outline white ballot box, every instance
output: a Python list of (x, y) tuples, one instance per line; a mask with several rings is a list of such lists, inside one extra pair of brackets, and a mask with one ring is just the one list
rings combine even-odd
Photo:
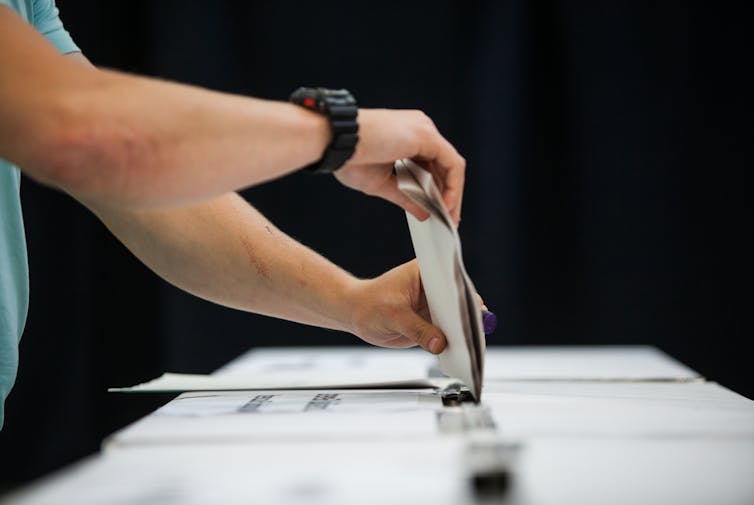
[[(554, 504), (733, 505), (754, 504), (754, 402), (704, 378), (654, 347), (488, 348), (483, 401), (478, 405), (426, 381), (426, 387), (322, 389), (287, 389), (186, 392), (148, 416), (107, 438), (103, 453), (7, 498), (2, 504), (37, 505), (67, 503), (87, 504), (310, 503)], [(410, 385), (438, 376), (437, 358), (422, 351), (357, 348), (272, 348), (251, 350), (207, 378), (223, 379), (217, 384), (244, 384), (247, 379), (265, 377), (272, 383), (375, 383), (401, 376)]]
[(754, 438), (731, 438), (721, 435), (704, 437), (677, 436), (626, 438), (598, 437), (586, 439), (575, 437), (555, 437), (530, 441), (520, 455), (508, 503), (547, 505), (695, 505), (713, 504), (741, 505), (754, 503)]
[[(653, 346), (551, 346), (533, 347), (487, 346), (485, 377), (487, 383), (510, 380), (552, 381), (565, 380), (605, 381), (685, 381), (702, 380), (701, 375)], [(437, 358), (417, 348), (407, 349), (381, 349), (360, 346), (356, 347), (273, 347), (253, 349), (217, 370), (215, 374), (237, 376), (258, 374), (284, 375), (295, 373), (308, 377), (335, 372), (347, 376), (351, 374), (372, 375), (375, 380), (398, 376), (411, 375), (424, 378), (437, 370)]]
[(512, 347), (492, 346), (487, 348), (485, 379), (487, 384), (505, 380), (554, 381), (677, 381), (681, 382), (701, 380), (700, 374), (684, 365), (653, 346), (559, 346), (537, 347)]
[(462, 446), (458, 440), (436, 440), (430, 443), (409, 441), (372, 443), (367, 440), (348, 444), (317, 443), (303, 444), (280, 442), (249, 445), (177, 445), (106, 452), (56, 475), (13, 497), (7, 502), (19, 505), (104, 505), (108, 504), (129, 505), (225, 505), (272, 504), (276, 505), (315, 504), (332, 505), (422, 503), (456, 505), (470, 502), (465, 480), (460, 478)]
[(754, 441), (754, 402), (714, 383), (706, 382), (680, 383), (620, 382), (513, 382), (499, 383), (487, 388), (485, 402), (491, 411), (499, 435), (526, 440), (557, 437), (570, 438), (602, 438), (606, 437), (639, 439), (733, 437), (750, 438)]

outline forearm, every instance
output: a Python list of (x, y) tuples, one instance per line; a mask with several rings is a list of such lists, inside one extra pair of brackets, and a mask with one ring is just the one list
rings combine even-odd
[(26, 151), (22, 166), (36, 168), (42, 182), (57, 184), (76, 197), (103, 202), (115, 206), (139, 208), (187, 204), (279, 177), (318, 159), (329, 139), (328, 125), (320, 116), (290, 104), (224, 94), (193, 87), (106, 71), (86, 70), (95, 73), (92, 85), (72, 90), (50, 108), (48, 113), (55, 113), (60, 123), (57, 130), (39, 141), (45, 149)]
[[(318, 159), (329, 139), (329, 128), (322, 117), (290, 104), (223, 94), (182, 85), (128, 76), (111, 72), (101, 72), (108, 84), (100, 91), (79, 94), (75, 99), (81, 102), (70, 106), (73, 111), (87, 111), (83, 117), (70, 121), (84, 125), (81, 132), (71, 139), (71, 147), (64, 138), (62, 150), (71, 158), (61, 160), (63, 168), (74, 172), (73, 178), (67, 178), (75, 196), (92, 196), (107, 202), (136, 207), (173, 205), (190, 203), (279, 177)], [(89, 174), (82, 173), (82, 167), (92, 167)], [(111, 178), (109, 174), (118, 174), (118, 178)]]
[(119, 239), (152, 270), (173, 284), (197, 296), (229, 307), (323, 327), (353, 332), (349, 291), (361, 282), (316, 253), (290, 238), (276, 228), (262, 215), (236, 194), (228, 194), (203, 203), (180, 209), (136, 211), (114, 210), (110, 207), (89, 206)]
[(0, 156), (16, 164), (29, 175), (45, 183), (59, 187), (79, 198), (114, 206), (138, 208), (188, 204), (281, 176), (318, 159), (329, 141), (330, 131), (324, 117), (287, 103), (268, 101), (210, 91), (200, 88), (94, 68), (58, 54), (40, 35), (6, 8), (0, 6), (0, 40), (8, 50), (0, 51)]

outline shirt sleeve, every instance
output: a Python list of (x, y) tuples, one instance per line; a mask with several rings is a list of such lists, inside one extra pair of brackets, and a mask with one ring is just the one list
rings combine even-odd
[(54, 0), (34, 0), (32, 17), (34, 27), (63, 54), (80, 51), (60, 19), (59, 12)]

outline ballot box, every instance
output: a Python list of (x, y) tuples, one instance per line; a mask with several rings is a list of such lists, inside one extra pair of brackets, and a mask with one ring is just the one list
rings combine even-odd
[[(92, 504), (295, 503), (379, 503), (644, 504), (754, 504), (754, 403), (699, 374), (653, 347), (606, 347), (488, 348), (483, 395), (480, 404), (436, 387), (333, 389), (214, 390), (185, 392), (151, 414), (105, 439), (102, 452), (6, 498), (2, 503), (24, 505), (62, 503)], [(418, 349), (334, 348), (254, 348), (212, 374), (225, 379), (264, 376), (306, 381), (321, 376), (377, 381), (390, 377), (432, 377), (438, 374), (436, 358)]]
[[(699, 374), (653, 346), (558, 346), (532, 347), (488, 346), (485, 359), (485, 383), (511, 380), (554, 381), (558, 380), (684, 382), (704, 380)], [(353, 374), (374, 374), (375, 378), (381, 378), (389, 373), (395, 375), (423, 375), (437, 373), (437, 358), (417, 348), (405, 349), (385, 349), (360, 347), (277, 347), (252, 349), (217, 370), (214, 375), (236, 376), (251, 375), (261, 372), (267, 374), (280, 374), (299, 373), (310, 376), (335, 372), (345, 376)]]

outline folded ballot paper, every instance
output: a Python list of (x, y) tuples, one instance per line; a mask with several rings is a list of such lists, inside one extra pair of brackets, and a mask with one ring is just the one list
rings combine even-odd
[(433, 323), (443, 331), (447, 338), (448, 345), (439, 357), (441, 371), (448, 376), (458, 378), (470, 388), (476, 400), (480, 401), (481, 395), (486, 342), (475, 289), (464, 267), (459, 236), (431, 174), (410, 160), (405, 159), (396, 161), (395, 166), (399, 189), (431, 216), (422, 223), (407, 213), (408, 224), (421, 275), (422, 282)]
[(367, 389), (430, 388), (438, 390), (458, 390), (461, 385), (467, 386), (477, 402), (480, 398), (485, 350), (485, 338), (475, 290), (464, 268), (459, 237), (431, 174), (409, 160), (398, 160), (395, 165), (400, 190), (431, 215), (422, 223), (407, 213), (409, 227), (432, 320), (446, 334), (448, 345), (439, 356), (439, 369), (448, 377), (429, 377), (428, 366), (423, 372), (415, 367), (407, 367), (399, 360), (379, 360), (380, 366), (342, 369), (335, 367), (307, 372), (303, 370), (248, 370), (249, 373), (201, 375), (167, 373), (149, 382), (125, 388), (110, 388), (111, 392), (172, 392), (293, 389)]

